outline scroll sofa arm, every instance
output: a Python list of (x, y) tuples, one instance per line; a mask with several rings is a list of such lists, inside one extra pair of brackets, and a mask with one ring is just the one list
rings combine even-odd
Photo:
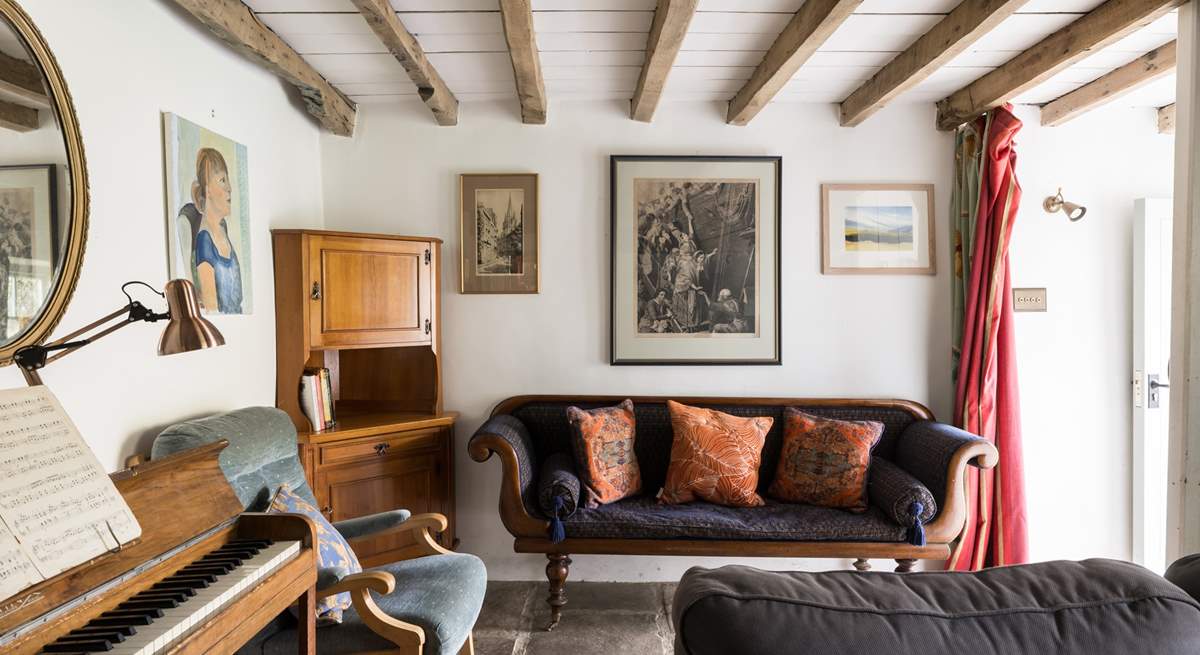
[(509, 415), (500, 415), (491, 418), (475, 432), (468, 445), (469, 454), (476, 462), (486, 462), (494, 453), (499, 455), (502, 467), (502, 477), (499, 497), (500, 515), (505, 528), (515, 537), (545, 537), (549, 525), (548, 521), (534, 517), (530, 510), (532, 502), (536, 502), (536, 456), (532, 439), (525, 425), (518, 419)]
[(385, 613), (376, 603), (371, 592), (386, 596), (395, 590), (395, 578), (391, 573), (384, 571), (365, 571), (346, 576), (333, 586), (317, 591), (321, 598), (345, 592), (350, 594), (353, 607), (363, 622), (372, 631), (408, 652), (422, 652), (425, 636), (423, 628), (394, 618)]
[(933, 522), (925, 526), (928, 541), (936, 543), (949, 543), (960, 535), (968, 515), (966, 487), (968, 464), (984, 470), (998, 465), (999, 455), (994, 445), (985, 439), (950, 425), (931, 421), (921, 421), (912, 424), (901, 434), (894, 455), (894, 462), (923, 483), (938, 501), (940, 511)]

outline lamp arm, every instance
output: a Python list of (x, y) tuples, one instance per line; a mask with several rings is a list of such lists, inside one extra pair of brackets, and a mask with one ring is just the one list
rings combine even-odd
[[(138, 322), (153, 322), (169, 318), (169, 314), (154, 312), (137, 301), (131, 301), (125, 306), (61, 338), (46, 344), (35, 344), (21, 348), (14, 353), (14, 361), (21, 369), (28, 383), (34, 385), (42, 383), (38, 369), (71, 353), (130, 324)], [(126, 318), (89, 336), (83, 336), (122, 316)]]

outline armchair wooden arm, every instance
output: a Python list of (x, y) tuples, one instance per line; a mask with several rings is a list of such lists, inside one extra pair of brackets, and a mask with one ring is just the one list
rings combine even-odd
[(393, 561), (398, 561), (431, 555), (453, 553), (436, 541), (433, 534), (446, 530), (448, 526), (448, 519), (444, 515), (436, 513), (416, 514), (405, 521), (391, 528), (372, 533), (368, 537), (372, 539), (393, 534), (411, 533), (415, 543), (411, 546), (405, 547)]
[(941, 510), (937, 518), (925, 528), (928, 541), (938, 543), (948, 543), (958, 538), (961, 533), (968, 514), (967, 499), (968, 464), (981, 469), (991, 469), (999, 463), (999, 453), (995, 446), (988, 441), (978, 440), (964, 444), (955, 451), (948, 464), (944, 498), (938, 500), (941, 504)]

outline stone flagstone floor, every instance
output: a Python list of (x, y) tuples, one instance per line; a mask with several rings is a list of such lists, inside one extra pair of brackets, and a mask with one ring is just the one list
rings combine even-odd
[(674, 583), (606, 583), (568, 582), (566, 588), (568, 602), (563, 611), (561, 623), (551, 632), (543, 631), (549, 620), (549, 609), (545, 602), (547, 587), (546, 582), (504, 582), (490, 581), (483, 608), (475, 628), (475, 648), (477, 655), (638, 655), (671, 655), (674, 649), (669, 610), (675, 587)]

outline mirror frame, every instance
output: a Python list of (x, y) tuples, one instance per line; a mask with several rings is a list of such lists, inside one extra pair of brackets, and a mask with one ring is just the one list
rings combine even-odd
[(60, 321), (77, 285), (85, 249), (90, 201), (86, 161), (79, 123), (67, 85), (54, 55), (30, 17), (14, 0), (0, 0), (0, 16), (8, 21), (28, 48), (45, 78), (52, 101), (52, 110), (62, 132), (67, 154), (71, 211), (67, 237), (55, 283), (40, 312), (21, 336), (10, 343), (0, 347), (0, 366), (11, 364), (15, 351), (26, 346), (43, 342)]

